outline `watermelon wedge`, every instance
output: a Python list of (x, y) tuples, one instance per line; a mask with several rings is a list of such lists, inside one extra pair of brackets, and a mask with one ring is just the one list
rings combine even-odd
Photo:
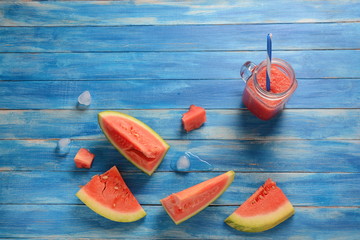
[(169, 146), (157, 133), (144, 123), (133, 117), (123, 113), (112, 111), (105, 111), (98, 114), (98, 118), (99, 124), (105, 135), (112, 144), (122, 155), (140, 169), (149, 175), (153, 173), (161, 163), (169, 148)]
[(294, 207), (292, 205), (280, 188), (276, 186), (276, 183), (270, 179), (268, 179), (263, 186), (262, 186), (235, 211), (225, 220), (228, 225), (240, 231), (249, 232), (261, 232), (272, 228), (289, 218), (295, 213)]
[(146, 215), (146, 213), (125, 183), (117, 168), (115, 166), (103, 174), (93, 176), (91, 180), (76, 193), (76, 196), (92, 210), (102, 216), (111, 220), (119, 222), (132, 222), (140, 219)]
[(222, 195), (232, 182), (233, 182), (235, 173), (233, 170), (193, 186), (177, 193), (174, 193), (165, 198), (160, 200), (161, 203), (165, 209), (168, 214), (177, 225), (195, 215), (205, 208)]
[(198, 106), (192, 105), (191, 105), (188, 111), (189, 112), (184, 113), (182, 119), (183, 126), (186, 131), (188, 132), (201, 127), (206, 120), (206, 112), (204, 108)]
[(74, 161), (76, 165), (77, 168), (91, 168), (95, 155), (91, 153), (91, 152), (84, 148), (80, 148), (75, 157), (74, 156)]

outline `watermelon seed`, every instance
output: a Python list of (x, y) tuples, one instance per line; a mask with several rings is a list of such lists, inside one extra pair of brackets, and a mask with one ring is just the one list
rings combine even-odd
[(259, 198), (261, 199), (265, 198), (261, 195), (259, 195)]
[(267, 195), (269, 193), (265, 190), (263, 193), (265, 194), (263, 195)]
[(101, 177), (103, 178), (102, 179), (106, 180), (107, 178), (108, 180), (108, 176), (106, 175)]
[(117, 190), (120, 189), (116, 186), (113, 188)]

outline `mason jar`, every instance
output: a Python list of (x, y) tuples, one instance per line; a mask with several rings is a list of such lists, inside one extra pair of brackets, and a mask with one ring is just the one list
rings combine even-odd
[(274, 58), (271, 63), (271, 85), (270, 91), (266, 91), (266, 69), (267, 61), (265, 60), (258, 65), (256, 65), (248, 60), (241, 68), (240, 73), (241, 78), (245, 81), (246, 85), (243, 94), (242, 99), (244, 104), (248, 109), (251, 112), (260, 119), (264, 120), (268, 120), (272, 118), (283, 109), (285, 104), (298, 86), (294, 71), (290, 64), (283, 60), (282, 59)]

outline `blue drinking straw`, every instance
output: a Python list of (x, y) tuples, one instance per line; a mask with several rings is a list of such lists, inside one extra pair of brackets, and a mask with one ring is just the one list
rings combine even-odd
[(271, 90), (270, 82), (271, 76), (271, 70), (272, 48), (272, 44), (271, 37), (272, 39), (272, 35), (271, 33), (267, 35), (267, 62), (266, 79), (266, 90), (269, 91)]

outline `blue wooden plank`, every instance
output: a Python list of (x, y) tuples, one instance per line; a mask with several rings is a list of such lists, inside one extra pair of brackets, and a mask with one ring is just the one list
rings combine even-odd
[[(118, 110), (135, 117), (149, 125), (165, 139), (219, 139), (260, 140), (311, 139), (316, 140), (327, 139), (331, 140), (340, 139), (359, 139), (360, 133), (360, 109), (336, 109), (328, 110), (320, 109), (316, 110), (286, 109), (279, 115), (270, 121), (261, 121), (246, 110), (207, 110), (207, 122), (200, 128), (188, 133), (184, 132), (181, 122), (181, 117), (188, 109), (165, 109), (161, 110), (155, 109), (153, 110)], [(0, 139), (43, 139), (62, 138), (85, 139), (105, 139), (98, 125), (97, 114), (102, 110), (75, 110), (20, 110), (16, 111), (2, 110), (0, 114)]]
[(148, 26), (96, 27), (0, 27), (0, 52), (77, 52), (116, 51), (192, 51), (225, 50), (229, 51), (240, 50), (265, 50), (266, 46), (264, 39), (270, 28), (273, 35), (273, 51), (282, 50), (321, 49), (325, 50), (332, 49), (357, 49), (359, 45), (357, 40), (360, 36), (360, 23), (323, 23), (321, 24), (286, 24), (244, 25), (184, 25), (166, 26), (162, 25)]
[[(143, 52), (101, 53), (35, 53), (31, 54), (17, 53), (6, 53), (0, 54), (0, 80), (105, 80), (128, 79), (227, 79), (232, 78), (239, 79), (239, 69), (244, 62), (250, 60), (258, 63), (266, 58), (265, 52), (258, 52)], [(358, 64), (360, 57), (359, 50), (319, 51), (278, 51), (272, 56), (284, 59), (292, 65), (298, 78), (360, 78), (360, 71)]]
[(159, 1), (101, 1), (95, 2), (91, 1), (67, 2), (9, 2), (1, 3), (0, 8), (3, 9), (3, 13), (0, 17), (0, 22), (2, 26), (46, 26), (113, 25), (143, 25), (168, 24), (172, 25), (177, 24), (215, 24), (254, 23), (315, 22), (355, 21), (359, 20), (359, 5), (357, 1), (340, 1), (336, 2), (322, 1), (315, 1), (298, 0), (289, 2), (285, 0), (279, 1), (275, 4), (271, 2), (265, 1), (260, 4), (254, 0), (248, 0), (239, 2), (235, 1), (224, 2), (220, 0), (212, 1), (186, 1), (163, 0)]
[(260, 233), (247, 233), (236, 231), (223, 223), (224, 219), (234, 211), (236, 207), (223, 206), (209, 207), (190, 219), (176, 226), (160, 206), (143, 206), (148, 214), (145, 218), (133, 223), (119, 223), (108, 220), (92, 212), (86, 206), (70, 205), (0, 205), (0, 237), (7, 238), (45, 238), (49, 239), (72, 238), (129, 239), (223, 239), (286, 239), (356, 239), (360, 232), (358, 226), (360, 222), (360, 208), (318, 208), (296, 207), (296, 212), (294, 216), (273, 229)]
[[(76, 109), (77, 99), (84, 90), (89, 90), (92, 96), (92, 101), (90, 109), (112, 109), (119, 108), (130, 109), (134, 108), (143, 109), (187, 108), (192, 104), (196, 104), (208, 109), (213, 108), (231, 109), (236, 108), (244, 108), (242, 101), (242, 92), (245, 85), (242, 80), (204, 80), (200, 81), (188, 80), (156, 80), (92, 81), (3, 81), (0, 86), (0, 109)], [(312, 109), (317, 108), (360, 108), (360, 79), (298, 79), (299, 83), (298, 88), (286, 106), (292, 108)]]
[[(299, 140), (285, 141), (252, 141), (230, 140), (197, 140), (189, 141), (169, 140), (168, 142), (171, 147), (157, 171), (172, 171), (170, 163), (183, 155), (188, 150), (210, 163), (214, 167), (213, 171), (224, 171), (230, 169), (243, 172), (346, 172), (360, 173), (360, 140), (316, 141)], [(2, 140), (0, 144), (0, 170), (7, 171), (83, 171), (104, 172), (114, 165), (118, 165), (122, 172), (136, 172), (140, 171), (128, 161), (106, 140), (76, 140), (72, 141), (69, 154), (61, 157), (55, 152), (57, 140)], [(76, 169), (73, 159), (77, 152), (81, 147), (89, 149), (96, 156), (91, 169)], [(194, 169), (199, 169), (199, 164), (193, 162)]]
[[(358, 196), (358, 183), (360, 179), (360, 173), (252, 173), (238, 172), (233, 183), (223, 195), (212, 204), (218, 205), (239, 205), (249, 197), (260, 186), (269, 178), (273, 179), (284, 192), (292, 203), (297, 206), (360, 206), (360, 199)], [(81, 203), (79, 199), (74, 195), (79, 189), (79, 185), (84, 185), (97, 173), (81, 171), (67, 172), (27, 171), (1, 171), (0, 176), (1, 183), (0, 188), (2, 195), (0, 202), (2, 204), (75, 204)], [(151, 176), (139, 172), (127, 173), (123, 172), (122, 174), (125, 181), (133, 193), (141, 204), (159, 204), (159, 200), (175, 192), (177, 192), (216, 176), (224, 172), (193, 172), (185, 174), (179, 174), (171, 172), (156, 172)], [(118, 165), (119, 169), (122, 173), (122, 166)], [(227, 166), (227, 170), (232, 170), (231, 166)]]
[[(360, 200), (358, 196), (358, 183), (360, 179), (360, 125), (359, 44), (359, 1), (310, 1), (302, 0), (259, 3), (251, 0), (241, 2), (149, 0), (151, 1), (0, 2), (0, 23), (0, 30), (0, 110), (0, 118), (0, 238), (79, 238), (168, 239), (172, 238), (189, 239), (357, 239), (360, 234)], [(257, 63), (265, 58), (265, 45), (260, 40), (270, 29), (274, 35), (274, 56), (288, 60), (293, 66), (299, 79), (299, 87), (282, 114), (272, 121), (264, 122), (253, 117), (241, 104), (243, 84), (238, 75), (240, 65), (249, 59)], [(119, 109), (144, 121), (167, 139), (171, 148), (157, 172), (151, 177), (146, 176), (127, 161), (106, 141), (97, 124), (96, 114), (103, 109)], [(111, 222), (95, 214), (81, 203), (74, 195), (80, 185), (85, 184), (94, 174), (103, 172), (116, 163), (129, 186), (148, 212), (148, 216), (136, 223), (122, 224)], [(235, 231), (223, 223), (224, 219), (269, 177), (273, 178), (296, 206), (297, 212), (294, 217), (272, 230), (257, 234), (248, 234)], [(228, 170), (237, 170), (237, 175), (233, 184), (216, 202), (197, 216), (178, 226), (174, 225), (159, 203), (159, 199)], [(170, 161), (178, 157), (186, 151), (191, 151), (214, 165), (214, 172), (193, 172), (182, 174), (170, 172)], [(198, 104), (208, 109), (208, 121), (202, 128), (186, 134), (182, 129), (180, 118), (190, 104)], [(73, 157), (80, 146), (91, 149), (97, 156), (91, 170), (74, 168)], [(54, 150), (59, 137), (72, 137), (73, 141), (70, 153), (64, 157), (59, 157)], [(76, 110), (76, 98), (85, 89), (93, 93), (93, 102), (88, 110)]]

